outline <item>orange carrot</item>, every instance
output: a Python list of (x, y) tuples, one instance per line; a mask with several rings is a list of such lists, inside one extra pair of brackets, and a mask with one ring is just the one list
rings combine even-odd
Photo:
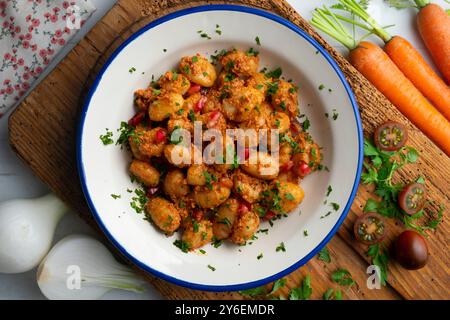
[(450, 84), (450, 18), (444, 10), (439, 5), (427, 3), (429, 1), (420, 0), (416, 0), (416, 2), (421, 8), (417, 16), (418, 29), (425, 44), (431, 54), (436, 65), (442, 73), (448, 84)]
[[(425, 97), (429, 99), (440, 112), (450, 121), (450, 88), (445, 83), (428, 64), (417, 50), (405, 39), (399, 36), (392, 36), (372, 18), (364, 8), (355, 0), (338, 0), (345, 9), (365, 21), (366, 25), (338, 16), (336, 17), (354, 24), (380, 37), (386, 44), (384, 48), (385, 51), (396, 65)], [(416, 0), (419, 6), (419, 2), (423, 4), (428, 0)]]
[(363, 41), (354, 49), (350, 53), (350, 61), (355, 68), (359, 71), (381, 92), (409, 119), (423, 132), (432, 140), (450, 157), (450, 122), (445, 119), (428, 101), (405, 76), (383, 50), (375, 44), (365, 41)]
[(397, 66), (415, 86), (424, 96), (428, 98), (439, 111), (450, 121), (450, 88), (434, 71), (423, 58), (417, 50), (406, 40), (399, 36), (395, 36), (388, 41), (384, 48), (385, 51)]

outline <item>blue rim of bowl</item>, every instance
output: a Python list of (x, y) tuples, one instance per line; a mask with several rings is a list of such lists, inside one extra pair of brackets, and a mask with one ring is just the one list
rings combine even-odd
[[(230, 291), (238, 291), (257, 287), (274, 281), (292, 272), (308, 262), (312, 258), (329, 242), (345, 219), (356, 195), (362, 170), (363, 150), (363, 133), (361, 120), (356, 100), (351, 89), (338, 65), (324, 48), (315, 40), (294, 24), (277, 15), (262, 10), (249, 7), (234, 5), (208, 5), (189, 8), (177, 11), (157, 19), (142, 28), (131, 36), (115, 50), (106, 62), (98, 74), (89, 91), (81, 114), (80, 123), (77, 134), (77, 164), (83, 192), (87, 201), (89, 207), (95, 219), (103, 232), (119, 251), (129, 260), (143, 270), (163, 279), (175, 284), (192, 289), (217, 292)], [(347, 203), (338, 221), (325, 238), (307, 255), (291, 266), (271, 276), (258, 280), (241, 284), (225, 285), (207, 285), (194, 283), (172, 277), (152, 268), (133, 257), (112, 235), (107, 229), (103, 223), (93, 203), (87, 188), (84, 167), (82, 161), (82, 135), (86, 116), (91, 100), (104, 73), (115, 58), (126, 46), (145, 32), (167, 21), (186, 15), (205, 11), (236, 11), (260, 16), (279, 23), (293, 31), (306, 40), (322, 54), (336, 72), (346, 90), (353, 109), (358, 131), (358, 142), (359, 146), (357, 171), (351, 193)]]

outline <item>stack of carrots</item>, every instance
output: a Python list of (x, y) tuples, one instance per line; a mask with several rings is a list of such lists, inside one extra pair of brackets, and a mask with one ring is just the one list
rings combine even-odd
[[(356, 0), (339, 0), (340, 5), (335, 7), (348, 11), (359, 18), (364, 22), (352, 20), (334, 13), (326, 6), (322, 9), (316, 9), (311, 22), (314, 26), (326, 33), (347, 47), (350, 52), (349, 58), (352, 65), (370, 81), (408, 118), (450, 157), (450, 88), (427, 63), (416, 49), (405, 39), (399, 36), (391, 36), (375, 21)], [(430, 4), (428, 0), (414, 0), (420, 10), (417, 19), (419, 31), (438, 68), (448, 83), (450, 83), (450, 18), (442, 8), (435, 4)], [(357, 42), (340, 21), (349, 22), (378, 36), (385, 42), (384, 51), (377, 45), (367, 41)]]

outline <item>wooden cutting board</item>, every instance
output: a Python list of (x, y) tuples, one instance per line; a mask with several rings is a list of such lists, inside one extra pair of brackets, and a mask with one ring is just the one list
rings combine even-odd
[[(131, 34), (147, 23), (163, 15), (186, 7), (223, 2), (192, 0), (120, 0), (111, 10), (24, 101), (11, 116), (9, 122), (10, 142), (13, 149), (52, 190), (79, 213), (81, 218), (98, 230), (84, 199), (80, 186), (75, 161), (75, 135), (81, 104), (90, 84), (107, 57)], [(365, 254), (366, 248), (355, 242), (352, 236), (352, 228), (355, 218), (362, 213), (362, 208), (370, 194), (366, 187), (361, 186), (347, 219), (336, 235), (327, 246), (331, 254), (332, 263), (326, 263), (314, 258), (304, 266), (287, 277), (287, 286), (279, 291), (286, 296), (290, 288), (297, 287), (307, 273), (311, 275), (313, 290), (312, 299), (321, 299), (324, 292), (329, 288), (340, 288), (330, 280), (331, 273), (338, 268), (344, 268), (350, 271), (357, 285), (350, 288), (342, 288), (345, 299), (446, 299), (450, 298), (448, 238), (449, 224), (445, 218), (436, 233), (430, 234), (428, 241), (431, 257), (426, 267), (418, 271), (406, 271), (391, 260), (389, 267), (389, 284), (379, 290), (369, 290), (366, 285), (368, 260)], [(395, 179), (408, 181), (420, 175), (426, 178), (433, 210), (437, 210), (440, 203), (450, 207), (449, 193), (450, 179), (450, 159), (404, 117), (360, 74), (313, 30), (311, 26), (283, 0), (236, 0), (226, 2), (261, 8), (275, 13), (293, 22), (313, 37), (331, 54), (341, 67), (357, 97), (364, 126), (365, 135), (370, 136), (376, 126), (388, 119), (399, 121), (406, 124), (410, 132), (409, 144), (421, 151), (420, 161), (401, 170)], [(212, 293), (185, 289), (156, 278), (143, 272), (144, 276), (168, 299), (242, 299), (239, 293)], [(387, 222), (390, 230), (386, 245), (390, 245), (392, 241), (403, 229), (395, 220)]]

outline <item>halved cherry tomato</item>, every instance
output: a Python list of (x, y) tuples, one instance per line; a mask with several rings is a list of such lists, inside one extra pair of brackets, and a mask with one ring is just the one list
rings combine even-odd
[(375, 132), (374, 139), (376, 145), (380, 150), (385, 151), (396, 151), (403, 147), (407, 140), (408, 134), (405, 126), (396, 122), (390, 121), (383, 124), (377, 128)]
[(354, 225), (354, 233), (357, 240), (365, 244), (371, 245), (382, 241), (385, 235), (385, 227), (384, 222), (381, 216), (376, 213), (369, 212), (364, 214), (357, 219)]
[(145, 116), (145, 112), (141, 111), (137, 113), (128, 121), (128, 123), (129, 125), (135, 127), (141, 123), (144, 120)]
[(411, 183), (413, 184), (406, 185), (400, 194), (398, 199), (399, 205), (405, 213), (409, 215), (413, 215), (420, 211), (424, 207), (426, 200), (426, 194), (425, 185), (418, 183)]

